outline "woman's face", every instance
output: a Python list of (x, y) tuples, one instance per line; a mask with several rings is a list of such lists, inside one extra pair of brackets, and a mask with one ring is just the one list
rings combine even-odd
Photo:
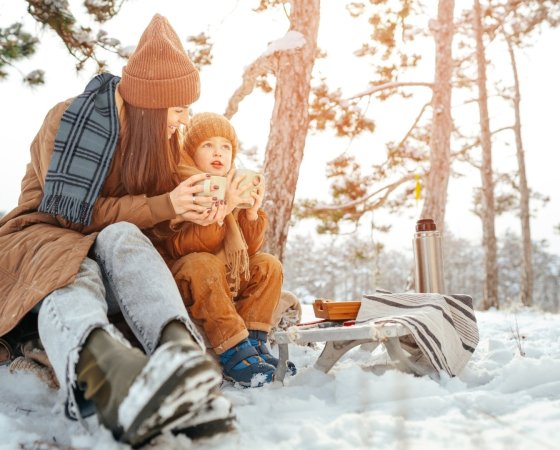
[(174, 107), (168, 108), (167, 121), (167, 136), (169, 140), (171, 137), (181, 125), (187, 125), (189, 118), (189, 106), (178, 106)]
[(212, 175), (221, 176), (225, 176), (230, 170), (232, 162), (232, 146), (229, 140), (219, 136), (214, 136), (200, 143), (196, 149), (194, 156), (194, 160), (195, 164), (199, 169)]

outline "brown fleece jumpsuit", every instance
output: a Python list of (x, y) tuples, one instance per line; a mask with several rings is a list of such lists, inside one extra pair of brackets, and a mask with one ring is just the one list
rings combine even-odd
[(242, 277), (239, 291), (234, 298), (229, 286), (227, 268), (223, 260), (215, 255), (223, 246), (226, 225), (220, 226), (216, 224), (201, 226), (191, 223), (185, 223), (180, 231), (156, 245), (171, 269), (191, 317), (204, 331), (209, 345), (217, 354), (221, 354), (248, 336), (248, 330), (270, 331), (272, 324), (272, 317), (279, 300), (283, 281), (282, 265), (276, 257), (259, 251), (263, 243), (267, 220), (265, 213), (261, 208), (255, 221), (247, 220), (245, 210), (241, 210), (237, 217), (238, 224), (248, 246), (250, 278), (246, 280)]

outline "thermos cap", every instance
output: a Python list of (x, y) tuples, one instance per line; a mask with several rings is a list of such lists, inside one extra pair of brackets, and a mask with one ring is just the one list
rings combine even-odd
[(421, 219), (417, 221), (416, 226), (416, 230), (417, 232), (430, 231), (435, 231), (436, 229), (436, 225), (433, 219)]

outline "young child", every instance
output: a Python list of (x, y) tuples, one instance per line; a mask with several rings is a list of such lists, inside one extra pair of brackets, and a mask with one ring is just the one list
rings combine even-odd
[[(267, 219), (261, 207), (265, 187), (250, 185), (240, 188), (241, 177), (233, 179), (234, 172), (233, 163), (237, 151), (238, 143), (235, 131), (229, 121), (221, 115), (212, 113), (202, 113), (193, 116), (185, 131), (184, 151), (181, 178), (203, 171), (211, 175), (228, 177), (228, 185), (224, 202), (226, 215), (223, 222), (205, 226), (188, 222), (183, 224), (181, 229), (164, 242), (166, 254), (174, 260), (171, 268), (191, 317), (205, 332), (209, 345), (217, 354), (223, 369), (224, 377), (245, 386), (258, 386), (271, 381), (278, 362), (270, 353), (266, 345), (267, 338), (271, 328), (273, 314), (280, 297), (283, 275), (281, 263), (273, 256), (259, 251), (263, 243)], [(240, 195), (248, 189), (252, 189), (253, 206), (247, 209), (236, 208), (243, 200)]]

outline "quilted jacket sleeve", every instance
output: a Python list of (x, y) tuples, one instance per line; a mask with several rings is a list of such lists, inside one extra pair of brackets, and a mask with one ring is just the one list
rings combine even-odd
[(195, 252), (204, 252), (215, 253), (221, 248), (225, 235), (225, 227), (221, 227), (216, 223), (205, 226), (195, 224), (186, 221), (181, 229), (163, 243), (163, 247), (166, 252), (171, 258), (176, 259), (187, 254)]
[(253, 221), (246, 218), (246, 210), (241, 210), (238, 215), (237, 219), (245, 239), (248, 246), (248, 254), (251, 256), (258, 252), (261, 248), (264, 242), (265, 234), (268, 222), (266, 214), (263, 209), (258, 209), (258, 218)]
[(174, 210), (168, 193), (154, 197), (148, 197), (145, 195), (126, 195), (122, 197), (99, 197), (96, 202), (94, 207), (91, 224), (86, 226), (81, 224), (75, 224), (57, 215), (57, 217), (60, 223), (64, 226), (86, 234), (98, 231), (111, 224), (122, 221), (130, 222), (136, 225), (141, 229), (146, 229), (151, 228), (164, 221), (171, 220), (177, 216)]

